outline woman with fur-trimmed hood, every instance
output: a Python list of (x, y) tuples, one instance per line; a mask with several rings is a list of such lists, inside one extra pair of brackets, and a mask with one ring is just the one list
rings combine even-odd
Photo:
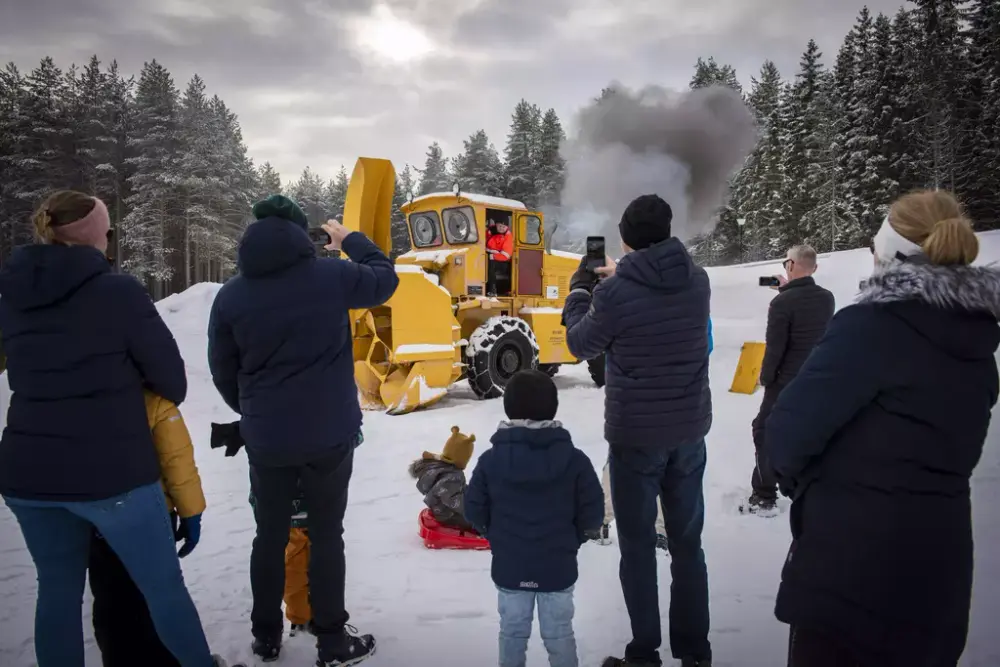
[(409, 466), (409, 473), (417, 482), (417, 488), (424, 496), (424, 503), (430, 509), (436, 520), (442, 524), (466, 530), (475, 530), (464, 520), (464, 497), (467, 485), (464, 471), (468, 464), (474, 450), (475, 436), (461, 434), (458, 426), (453, 426), (449, 437), (440, 455), (426, 452)]
[(791, 626), (790, 666), (837, 665), (892, 667), (955, 667), (965, 649), (974, 571), (970, 478), (979, 460), (998, 393), (998, 373), (994, 355), (1000, 342), (1000, 272), (992, 267), (970, 267), (978, 253), (978, 240), (956, 199), (943, 190), (908, 194), (894, 203), (872, 245), (876, 269), (854, 304), (840, 311), (794, 381), (783, 391), (766, 425), (766, 447), (782, 491), (793, 499), (791, 514), (793, 541), (784, 566), (775, 612), (778, 619)]

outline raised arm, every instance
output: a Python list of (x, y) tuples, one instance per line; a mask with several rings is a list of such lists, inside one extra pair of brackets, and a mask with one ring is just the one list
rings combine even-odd
[(347, 306), (352, 309), (369, 308), (383, 304), (394, 294), (399, 282), (393, 262), (370, 240), (360, 232), (352, 232), (343, 239), (342, 248), (352, 262), (333, 259), (320, 261), (332, 263), (336, 268), (341, 284), (337, 287), (342, 291)]

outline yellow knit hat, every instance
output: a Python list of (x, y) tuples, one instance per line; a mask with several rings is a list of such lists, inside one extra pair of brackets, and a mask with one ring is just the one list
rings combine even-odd
[(448, 439), (440, 455), (438, 455), (428, 452), (423, 452), (423, 458), (426, 459), (438, 460), (450, 463), (454, 465), (458, 468), (464, 470), (468, 464), (473, 452), (475, 440), (475, 434), (467, 436), (461, 433), (458, 426), (451, 427), (451, 435)]

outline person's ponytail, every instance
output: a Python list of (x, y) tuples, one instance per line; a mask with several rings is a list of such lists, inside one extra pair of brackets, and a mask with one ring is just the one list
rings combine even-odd
[(949, 266), (960, 265), (970, 265), (977, 258), (979, 250), (979, 241), (967, 219), (959, 217), (936, 221), (930, 233), (921, 245), (925, 255), (932, 264)]

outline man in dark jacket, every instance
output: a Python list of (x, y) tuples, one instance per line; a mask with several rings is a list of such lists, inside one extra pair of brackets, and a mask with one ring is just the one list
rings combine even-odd
[(703, 481), (706, 460), (705, 437), (711, 427), (712, 411), (708, 372), (708, 334), (710, 287), (706, 271), (695, 265), (681, 242), (671, 236), (671, 207), (657, 195), (643, 195), (627, 206), (619, 226), (625, 255), (617, 265), (598, 270), (608, 277), (598, 284), (598, 276), (588, 271), (583, 261), (572, 281), (563, 314), (569, 349), (579, 359), (593, 359), (606, 351), (605, 437), (609, 444), (612, 497), (621, 553), (620, 578), (634, 636), (622, 659), (608, 658), (604, 667), (660, 665), (661, 628), (658, 602), (655, 523), (657, 496), (661, 498), (673, 574), (669, 615), (671, 652), (686, 667), (709, 667), (711, 659), (707, 571), (701, 541), (704, 518)]
[(239, 274), (221, 288), (213, 305), (209, 325), (209, 363), (215, 385), (228, 405), (241, 416), (240, 432), (246, 442), (257, 527), (251, 560), (251, 581), (254, 603), (251, 617), (255, 654), (264, 659), (276, 659), (280, 651), (283, 624), (281, 606), (284, 583), (284, 550), (289, 538), (292, 504), (301, 487), (308, 508), (312, 555), (309, 575), (320, 666), (334, 666), (372, 654), (375, 640), (369, 635), (357, 637), (346, 632), (344, 544), (342, 534), (355, 446), (360, 442), (361, 414), (354, 377), (349, 310), (374, 307), (392, 297), (398, 283), (393, 264), (369, 239), (334, 222), (323, 225), (333, 240), (327, 249), (342, 249), (352, 261), (316, 257), (303, 212), (289, 199), (276, 195), (254, 206), (256, 221), (248, 227), (240, 244), (238, 258)]
[(555, 418), (558, 406), (558, 392), (551, 378), (541, 371), (531, 370), (514, 374), (504, 392), (504, 408), (510, 422), (503, 422), (491, 439), (492, 447), (480, 456), (465, 495), (465, 516), (474, 528), (489, 539), (492, 552), (492, 578), (498, 589), (500, 616), (499, 666), (506, 667), (524, 665), (536, 604), (541, 635), (552, 665), (578, 665), (573, 626), (573, 587), (578, 579), (577, 554), (581, 545), (601, 528), (604, 496), (595, 469), (588, 457), (574, 446), (570, 435)]
[(835, 309), (835, 301), (832, 293), (816, 284), (812, 276), (818, 268), (816, 251), (809, 246), (801, 245), (790, 249), (783, 263), (787, 278), (778, 277), (782, 283), (769, 307), (766, 334), (766, 348), (760, 375), (760, 384), (766, 388), (758, 415), (751, 424), (756, 456), (751, 480), (752, 492), (745, 508), (749, 513), (770, 513), (776, 508), (777, 482), (764, 451), (765, 423), (780, 393), (797, 374), (803, 364), (824, 334)]

